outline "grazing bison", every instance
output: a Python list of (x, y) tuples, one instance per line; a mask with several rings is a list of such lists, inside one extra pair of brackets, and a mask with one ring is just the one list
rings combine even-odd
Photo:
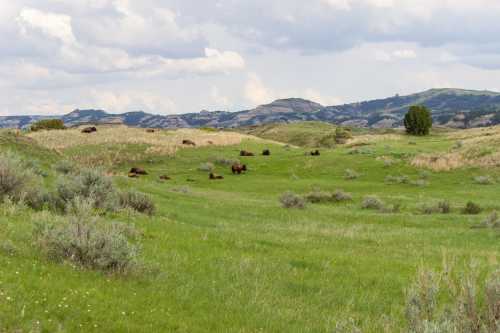
[(224, 179), (224, 177), (220, 175), (217, 175), (213, 173), (210, 173), (209, 175), (209, 179), (212, 180), (220, 180)]
[(320, 154), (319, 150), (316, 150), (309, 153), (311, 154), (309, 155), (314, 156), (320, 156)]
[(264, 151), (263, 149), (262, 155), (265, 156), (270, 156), (271, 154), (270, 150), (269, 149), (265, 149)]
[(162, 175), (158, 178), (161, 180), (171, 180), (171, 177), (170, 177), (166, 175)]
[(155, 130), (153, 129), (146, 129), (146, 132), (149, 133), (155, 133)]
[(93, 126), (91, 127), (87, 127), (81, 130), (83, 131), (80, 132), (85, 133), (90, 133), (97, 132), (97, 128)]
[(247, 171), (247, 169), (246, 165), (238, 164), (233, 164), (231, 168), (232, 173), (235, 174), (240, 174)]
[(136, 167), (134, 167), (128, 172), (131, 173), (138, 175), (148, 175), (148, 173), (142, 168)]
[(253, 156), (255, 155), (251, 152), (243, 150), (240, 151), (240, 156)]
[(196, 143), (194, 141), (187, 139), (186, 139), (182, 141), (182, 144), (185, 145), (196, 146)]
[(214, 143), (214, 142), (209, 140), (209, 141), (206, 142), (210, 145), (213, 145)]

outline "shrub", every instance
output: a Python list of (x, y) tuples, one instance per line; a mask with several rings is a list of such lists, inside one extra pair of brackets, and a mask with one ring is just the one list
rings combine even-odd
[(422, 187), (429, 185), (427, 184), (429, 183), (425, 180), (423, 179), (420, 179), (412, 181), (411, 180), (410, 184), (415, 186)]
[(355, 171), (351, 169), (346, 169), (344, 175), (344, 179), (348, 180), (352, 180), (356, 179), (360, 177), (360, 174)]
[(431, 205), (431, 206), (427, 205), (423, 205), (421, 208), (421, 212), (428, 215), (433, 214), (449, 214), (451, 211), (450, 203), (447, 201), (441, 201), (435, 205)]
[(495, 229), (496, 228), (500, 228), (500, 221), (497, 211), (493, 212), (484, 220), (478, 225), (476, 226), (473, 227), (475, 228), (491, 228)]
[(368, 209), (381, 210), (383, 209), (385, 205), (384, 204), (378, 197), (374, 196), (366, 196), (363, 200), (362, 204), (362, 208), (364, 209)]
[(404, 125), (408, 134), (417, 135), (428, 135), (431, 127), (432, 127), (432, 119), (431, 114), (428, 108), (424, 106), (411, 106), (408, 113), (404, 116)]
[(7, 153), (0, 156), (0, 197), (3, 201), (6, 197), (10, 197), (15, 201), (19, 201), (26, 192), (32, 192), (34, 189), (39, 188), (39, 179), (30, 168), (25, 168), (25, 167), (22, 161), (18, 156), (11, 153)]
[(335, 133), (335, 142), (339, 144), (345, 144), (348, 140), (352, 138), (352, 133), (350, 128), (347, 128), (341, 127), (340, 126), (336, 128)]
[(214, 163), (218, 165), (226, 166), (230, 166), (234, 164), (238, 164), (241, 162), (237, 159), (230, 159), (223, 157), (217, 157), (214, 159)]
[(482, 209), (479, 205), (471, 201), (469, 201), (463, 209), (462, 212), (463, 214), (472, 215), (476, 215), (481, 213)]
[(137, 262), (138, 247), (130, 243), (125, 232), (120, 223), (103, 222), (87, 213), (82, 213), (81, 209), (79, 214), (65, 217), (57, 217), (46, 214), (44, 219), (35, 222), (34, 237), (35, 243), (38, 247), (49, 259), (57, 262), (68, 261), (81, 267), (111, 272), (125, 273)]
[(211, 162), (205, 162), (207, 163), (202, 163), (198, 168), (199, 171), (209, 172), (213, 172), (215, 168), (214, 164), (210, 163)]
[(336, 202), (349, 201), (353, 200), (352, 199), (352, 195), (349, 193), (345, 192), (342, 190), (336, 190), (333, 195), (334, 198)]
[(34, 123), (30, 126), (31, 131), (48, 130), (58, 130), (65, 129), (65, 127), (63, 121), (59, 119), (48, 119), (46, 120), (41, 120)]
[(285, 192), (285, 193), (281, 195), (280, 200), (281, 205), (285, 208), (293, 208), (304, 209), (305, 207), (305, 200), (300, 196), (292, 192)]
[(68, 174), (77, 172), (78, 169), (75, 164), (70, 161), (66, 160), (61, 160), (54, 165), (54, 170), (59, 173), (67, 175)]
[[(495, 272), (478, 288), (479, 281), (478, 276), (474, 271), (476, 267), (470, 267), (468, 271), (456, 274), (449, 268), (440, 274), (421, 268), (413, 285), (407, 290), (406, 313), (408, 332), (418, 333), (435, 332), (483, 332), (493, 333), (498, 332), (500, 325), (500, 272)], [(450, 300), (448, 306), (439, 303), (444, 300)], [(479, 306), (481, 299), (484, 299), (484, 306)]]
[(492, 177), (487, 175), (488, 176), (477, 176), (473, 179), (476, 184), (483, 185), (491, 185), (495, 182), (494, 181)]
[(111, 179), (100, 172), (101, 171), (90, 169), (82, 169), (77, 175), (70, 177), (64, 177), (59, 179), (56, 188), (59, 208), (64, 208), (65, 205), (77, 197), (80, 197), (92, 200), (95, 208), (112, 209), (116, 198), (116, 192)]
[(48, 175), (48, 173), (44, 170), (43, 169), (37, 161), (32, 159), (28, 159), (30, 160), (23, 160), (23, 165), (26, 169), (30, 169), (34, 174), (43, 177), (47, 177)]
[(305, 195), (304, 199), (308, 202), (313, 203), (329, 203), (333, 201), (333, 197), (332, 193), (316, 190), (314, 191), (309, 193)]
[(352, 195), (341, 190), (336, 190), (334, 193), (330, 192), (315, 190), (305, 195), (304, 199), (308, 202), (313, 203), (333, 203), (352, 200)]
[(136, 211), (142, 213), (149, 215), (153, 215), (156, 209), (153, 201), (150, 196), (143, 193), (134, 190), (130, 191), (122, 192), (119, 195), (119, 205), (124, 208), (131, 208)]
[(408, 184), (410, 180), (408, 176), (404, 175), (398, 176), (389, 175), (385, 177), (385, 182), (391, 184)]

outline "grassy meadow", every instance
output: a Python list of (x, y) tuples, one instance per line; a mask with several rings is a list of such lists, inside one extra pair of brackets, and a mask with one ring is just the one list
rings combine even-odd
[[(427, 137), (410, 137), (400, 133), (354, 133), (354, 138), (344, 145), (320, 149), (322, 156), (311, 156), (307, 134), (298, 134), (301, 125), (295, 125), (290, 143), (281, 128), (278, 137), (269, 133), (257, 139), (258, 131), (248, 134), (195, 130), (146, 132), (139, 129), (120, 128), (99, 130), (94, 137), (64, 130), (19, 135), (6, 130), (0, 133), (1, 153), (12, 152), (32, 162), (44, 173), (43, 186), (49, 190), (55, 187), (60, 176), (53, 167), (61, 160), (69, 160), (78, 165), (103, 168), (118, 189), (135, 189), (150, 196), (156, 207), (155, 215), (149, 216), (124, 209), (101, 214), (104, 221), (134, 225), (137, 231), (131, 241), (139, 247), (140, 268), (126, 274), (116, 274), (81, 267), (70, 261), (55, 262), (41, 252), (33, 237), (36, 223), (57, 217), (58, 213), (32, 209), (22, 204), (7, 202), (0, 206), (0, 332), (407, 332), (407, 291), (421, 266), (439, 270), (444, 266), (468, 267), (472, 262), (481, 282), (499, 267), (500, 233), (499, 228), (474, 228), (500, 207), (500, 169), (495, 165), (497, 128), (456, 132), (438, 131)], [(351, 194), (353, 199), (339, 202), (307, 203), (304, 209), (281, 207), (280, 198), (287, 191), (303, 196), (311, 192), (333, 192), (337, 190)], [(377, 196), (388, 209), (362, 209), (366, 196)], [(233, 176), (226, 160), (237, 160), (247, 165), (248, 173)], [(449, 167), (434, 166), (450, 153), (468, 160)], [(223, 180), (209, 180), (207, 171), (198, 170), (207, 162), (212, 163), (216, 174), (225, 176)], [(442, 201), (449, 202), (450, 212), (445, 214), (424, 211)], [(461, 212), (470, 200), (479, 205), (482, 211), (474, 216)], [(126, 177), (132, 166), (143, 167), (149, 174), (136, 178)], [(198, 145), (193, 148), (182, 148), (181, 139), (193, 139)], [(239, 157), (241, 149), (256, 153), (255, 157)], [(260, 156), (263, 149), (270, 149), (272, 156)], [(160, 175), (168, 175), (171, 180), (161, 181)], [(481, 151), (471, 156), (470, 149)], [(479, 307), (485, 301), (479, 296)]]

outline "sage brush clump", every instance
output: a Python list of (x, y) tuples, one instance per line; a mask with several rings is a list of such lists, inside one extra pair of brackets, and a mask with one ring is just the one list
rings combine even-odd
[(305, 200), (300, 196), (292, 192), (286, 192), (281, 195), (280, 199), (279, 199), (282, 206), (282, 207), (287, 208), (293, 208), (304, 209), (306, 204), (305, 205)]
[(140, 192), (133, 190), (128, 191), (119, 193), (119, 205), (123, 208), (130, 208), (138, 212), (143, 213), (149, 215), (154, 215), (156, 209), (153, 201), (150, 196)]
[(80, 207), (73, 210), (77, 214), (63, 217), (58, 217), (47, 214), (39, 220), (35, 221), (35, 228), (33, 234), (36, 245), (49, 259), (58, 262), (68, 261), (81, 267), (109, 272), (124, 273), (128, 271), (137, 263), (138, 247), (128, 240), (127, 233), (120, 223), (102, 221), (90, 213), (93, 202), (88, 201), (83, 204), (89, 206), (84, 209)]

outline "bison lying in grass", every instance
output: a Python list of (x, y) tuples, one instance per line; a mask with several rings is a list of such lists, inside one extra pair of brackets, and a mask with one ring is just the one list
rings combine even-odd
[(254, 153), (244, 150), (241, 150), (240, 152), (240, 156), (255, 156)]
[(196, 146), (196, 143), (194, 141), (187, 139), (183, 140), (182, 143), (183, 145)]
[(209, 179), (212, 180), (220, 180), (224, 179), (224, 177), (220, 175), (217, 175), (213, 173), (210, 173), (209, 175)]
[(84, 133), (91, 134), (89, 133), (97, 132), (97, 128), (94, 126), (90, 127), (87, 127), (81, 130), (83, 131), (80, 132)]
[(231, 168), (232, 173), (235, 174), (240, 174), (247, 171), (247, 169), (246, 165), (238, 164), (233, 164)]

